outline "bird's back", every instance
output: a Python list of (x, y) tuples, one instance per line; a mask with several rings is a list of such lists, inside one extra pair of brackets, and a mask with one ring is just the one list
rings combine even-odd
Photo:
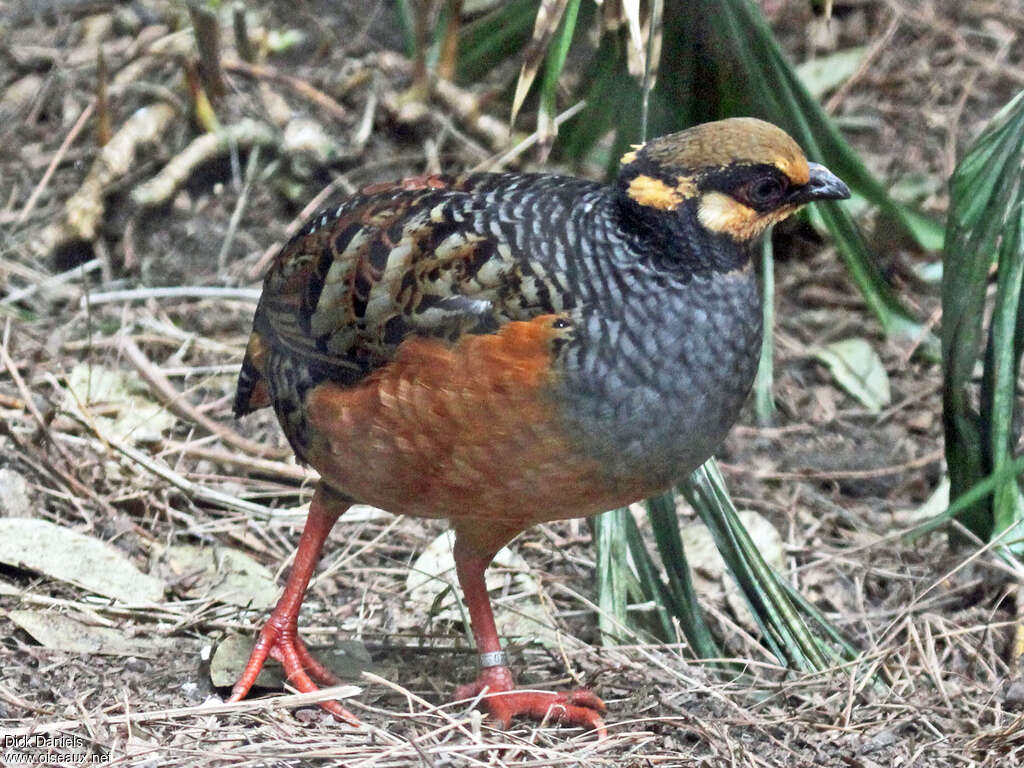
[(578, 244), (570, 243), (566, 234), (578, 204), (588, 196), (599, 196), (600, 186), (580, 179), (546, 174), (474, 174), (457, 178), (432, 176), (367, 187), (360, 193), (318, 212), (278, 255), (266, 277), (236, 395), (235, 412), (239, 416), (276, 400), (266, 388), (275, 386), (267, 377), (268, 354), (288, 356), (297, 370), (284, 376), (307, 379), (307, 385), (323, 380), (352, 386), (392, 359), (400, 343), (413, 336), (454, 340), (466, 333), (490, 333), (507, 322), (572, 307), (579, 294), (571, 273)]

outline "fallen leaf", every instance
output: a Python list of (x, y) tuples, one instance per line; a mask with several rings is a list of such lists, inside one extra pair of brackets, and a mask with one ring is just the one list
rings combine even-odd
[(270, 570), (243, 552), (231, 548), (187, 544), (171, 546), (161, 551), (153, 569), (162, 575), (167, 583), (184, 582), (186, 596), (192, 598), (213, 599), (226, 604), (263, 610), (275, 605), (280, 591)]
[[(151, 443), (160, 440), (163, 433), (174, 426), (175, 418), (166, 408), (148, 397), (148, 388), (141, 378), (124, 372), (105, 368), (94, 364), (80, 363), (73, 368), (68, 378), (68, 392), (65, 399), (64, 409), (100, 424), (102, 433), (116, 439), (120, 442)], [(98, 406), (111, 410), (116, 415), (94, 415), (91, 410)]]
[[(492, 605), (499, 633), (504, 639), (553, 645), (557, 643), (557, 635), (539, 598), (539, 584), (529, 573), (529, 567), (522, 556), (505, 547), (496, 554), (485, 575), (488, 592), (507, 591), (506, 597), (492, 597)], [(412, 566), (406, 581), (408, 615), (406, 626), (422, 627), (426, 616), (449, 621), (462, 621), (464, 615), (458, 604), (455, 591), (458, 587), (452, 550), (454, 536), (451, 531), (446, 531), (432, 541), (423, 551)]]
[(0, 516), (7, 517), (28, 517), (31, 513), (32, 506), (30, 500), (28, 483), (22, 475), (15, 471), (4, 467), (0, 472)]
[(102, 541), (43, 520), (22, 518), (0, 518), (0, 561), (14, 567), (35, 571), (55, 579), (73, 584), (88, 591), (130, 604), (144, 604), (161, 601), (165, 587), (163, 581), (153, 576), (142, 573), (118, 550)]
[(906, 508), (895, 510), (892, 516), (899, 526), (911, 526), (916, 525), (934, 517), (945, 511), (949, 507), (950, 499), (950, 481), (948, 477), (944, 476), (930, 496), (918, 508)]
[(876, 413), (891, 403), (889, 379), (881, 360), (869, 342), (861, 338), (852, 338), (829, 344), (814, 351), (814, 357), (826, 365), (837, 383), (870, 411)]
[(817, 99), (838, 87), (856, 72), (867, 54), (867, 46), (857, 46), (808, 60), (796, 67), (796, 73), (807, 90)]
[[(362, 672), (367, 671), (378, 673), (379, 669), (373, 662), (369, 653), (361, 642), (353, 640), (337, 640), (329, 647), (309, 647), (312, 654), (341, 680), (355, 681), (361, 678)], [(210, 663), (210, 680), (215, 687), (231, 687), (240, 676), (247, 662), (256, 638), (239, 635), (230, 635), (218, 644)], [(256, 687), (281, 688), (285, 682), (282, 666), (275, 659), (268, 659), (255, 682)]]
[(69, 615), (48, 611), (15, 610), (7, 613), (11, 621), (31, 635), (34, 639), (46, 648), (74, 653), (125, 656), (152, 656), (164, 642), (143, 642), (125, 637), (124, 632), (116, 628), (94, 626), (78, 620)]

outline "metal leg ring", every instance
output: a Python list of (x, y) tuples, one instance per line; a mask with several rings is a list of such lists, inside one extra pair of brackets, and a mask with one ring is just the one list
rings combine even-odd
[(508, 659), (506, 653), (502, 650), (479, 654), (479, 665), (481, 669), (493, 667), (508, 667)]

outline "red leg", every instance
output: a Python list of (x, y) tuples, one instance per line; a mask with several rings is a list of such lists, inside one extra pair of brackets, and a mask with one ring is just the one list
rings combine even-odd
[(547, 720), (596, 730), (600, 739), (606, 737), (606, 730), (600, 715), (606, 710), (603, 701), (590, 691), (581, 689), (567, 692), (536, 692), (516, 691), (513, 676), (504, 659), (485, 582), (484, 573), (494, 554), (480, 555), (465, 547), (460, 547), (458, 533), (454, 551), (457, 574), (469, 613), (477, 649), (483, 664), (477, 680), (472, 684), (457, 686), (456, 699), (473, 698), (487, 690), (480, 704), (507, 729), (513, 717), (524, 716), (537, 720)]
[[(324, 542), (337, 519), (348, 508), (349, 503), (321, 485), (315, 493), (285, 590), (260, 633), (245, 669), (233, 688), (229, 702), (239, 701), (248, 694), (269, 655), (282, 663), (289, 681), (302, 693), (318, 690), (314, 681), (327, 685), (335, 684), (337, 678), (314, 658), (298, 636), (298, 614), (310, 579), (319, 560)], [(321, 706), (336, 717), (355, 725), (359, 725), (359, 720), (336, 701), (324, 701)]]

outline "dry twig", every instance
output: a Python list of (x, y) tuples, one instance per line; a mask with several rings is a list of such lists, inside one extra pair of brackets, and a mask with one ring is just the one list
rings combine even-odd
[(224, 425), (210, 418), (190, 404), (166, 377), (146, 356), (130, 337), (122, 337), (121, 349), (143, 377), (150, 385), (161, 402), (173, 413), (197, 424), (229, 445), (256, 456), (265, 457), (278, 457), (289, 455), (290, 451), (267, 447), (243, 437)]

